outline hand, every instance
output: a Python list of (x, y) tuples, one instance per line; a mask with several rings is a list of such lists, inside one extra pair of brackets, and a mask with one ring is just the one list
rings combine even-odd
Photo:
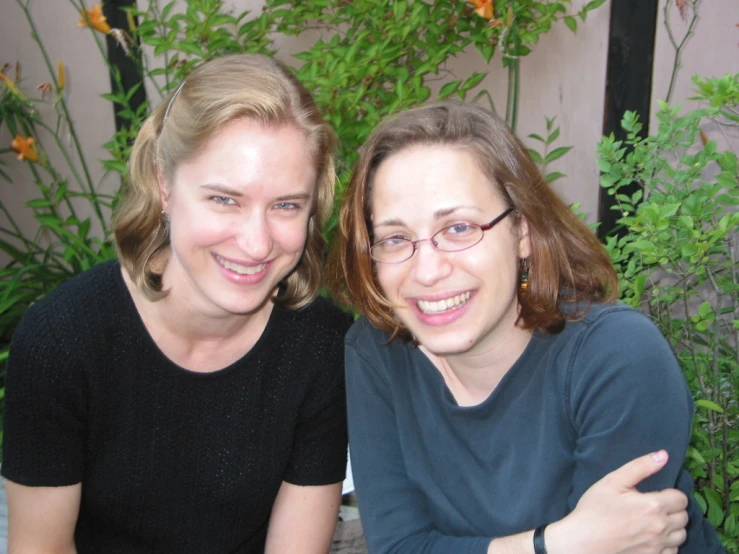
[(636, 459), (607, 475), (590, 487), (581, 498), (572, 513), (562, 520), (547, 527), (545, 537), (548, 553), (556, 554), (678, 554), (678, 548), (686, 539), (685, 527), (688, 521), (686, 509), (688, 501), (683, 492), (673, 489), (668, 489), (658, 492), (641, 493), (635, 488), (638, 483), (663, 468), (669, 458), (667, 452), (659, 451)]

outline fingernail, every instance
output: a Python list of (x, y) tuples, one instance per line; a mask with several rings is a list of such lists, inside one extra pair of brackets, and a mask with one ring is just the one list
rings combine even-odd
[(652, 454), (653, 459), (658, 463), (663, 463), (667, 460), (668, 456), (666, 451), (662, 450), (659, 451)]

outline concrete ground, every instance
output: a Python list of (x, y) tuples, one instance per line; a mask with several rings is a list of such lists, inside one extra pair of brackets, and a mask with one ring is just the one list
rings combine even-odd
[(4, 479), (0, 479), (0, 554), (7, 554), (7, 533), (8, 529), (7, 524), (7, 507), (5, 485)]

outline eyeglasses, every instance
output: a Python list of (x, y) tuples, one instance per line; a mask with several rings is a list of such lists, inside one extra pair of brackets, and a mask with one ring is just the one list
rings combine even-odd
[(465, 250), (479, 243), (484, 236), (484, 232), (492, 228), (513, 212), (513, 208), (509, 208), (489, 223), (485, 225), (480, 225), (468, 223), (457, 223), (443, 228), (429, 238), (414, 241), (400, 237), (392, 237), (378, 241), (370, 246), (370, 254), (373, 260), (380, 263), (393, 264), (401, 263), (411, 258), (414, 254), (419, 243), (429, 240), (436, 250), (446, 252), (453, 252)]

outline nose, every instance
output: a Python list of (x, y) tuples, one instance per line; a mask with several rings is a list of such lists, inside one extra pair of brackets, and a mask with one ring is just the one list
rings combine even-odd
[(432, 243), (430, 239), (426, 240), (420, 241), (416, 244), (416, 250), (409, 262), (413, 264), (413, 275), (415, 280), (419, 283), (425, 286), (431, 286), (443, 279), (449, 276), (452, 270), (452, 265), (448, 258), (447, 253), (437, 250)]
[(238, 247), (253, 261), (261, 261), (268, 257), (273, 247), (273, 240), (271, 230), (268, 222), (264, 214), (256, 213), (252, 213), (243, 219), (237, 229), (235, 238)]

